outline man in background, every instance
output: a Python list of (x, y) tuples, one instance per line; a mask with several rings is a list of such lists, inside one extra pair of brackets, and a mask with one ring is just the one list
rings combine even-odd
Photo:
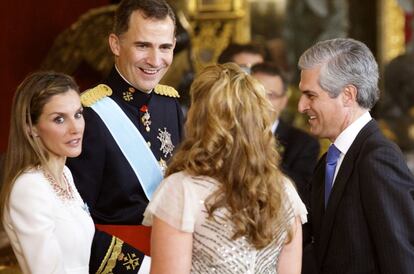
[(265, 56), (265, 50), (258, 45), (253, 43), (245, 44), (230, 43), (223, 51), (220, 55), (217, 62), (221, 64), (229, 62), (233, 62), (237, 64), (244, 70), (249, 74), (251, 67), (255, 64), (264, 62)]

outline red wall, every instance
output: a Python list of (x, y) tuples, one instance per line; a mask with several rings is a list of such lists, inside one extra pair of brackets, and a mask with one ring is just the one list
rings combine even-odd
[(0, 12), (0, 25), (3, 29), (0, 45), (1, 60), (0, 73), (0, 82), (2, 86), (0, 94), (0, 154), (6, 150), (10, 116), (10, 107), (14, 91), (27, 74), (37, 69), (50, 48), (56, 36), (63, 30), (71, 25), (82, 14), (91, 8), (102, 6), (109, 4), (110, 0), (75, 0), (67, 1), (45, 0), (40, 1), (26, 0), (9, 0), (2, 4), (2, 8)]

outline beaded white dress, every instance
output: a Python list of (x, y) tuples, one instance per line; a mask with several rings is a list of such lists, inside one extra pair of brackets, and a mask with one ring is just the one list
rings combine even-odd
[(84, 205), (83, 201), (76, 189), (69, 169), (65, 165), (64, 174), (72, 188), (73, 198), (68, 200), (63, 199), (57, 194), (49, 180), (45, 176), (41, 170), (32, 169), (21, 174), (16, 180), (10, 195), (9, 210), (4, 211), (3, 224), (21, 269), (23, 273), (44, 274), (54, 273), (59, 274), (69, 273), (74, 274), (89, 274), (89, 262), (91, 246), (94, 233), (94, 224)]
[[(208, 219), (204, 203), (206, 198), (217, 189), (218, 184), (214, 179), (203, 176), (191, 176), (184, 172), (172, 174), (163, 181), (155, 193), (144, 214), (144, 225), (152, 225), (152, 215), (156, 216), (170, 225), (182, 231), (193, 233), (193, 244), (191, 273), (218, 273), (222, 274), (231, 273), (258, 273), (262, 274), (271, 273), (276, 274), (279, 255), (287, 235), (285, 231), (280, 232), (271, 244), (260, 250), (255, 249), (244, 237), (234, 240), (230, 240), (234, 233), (233, 226), (229, 212), (223, 208), (215, 211), (214, 216), (218, 222)], [(295, 216), (299, 216), (303, 224), (307, 221), (307, 211), (290, 181), (286, 179), (284, 188), (287, 195), (286, 212), (289, 223), (293, 223)]]

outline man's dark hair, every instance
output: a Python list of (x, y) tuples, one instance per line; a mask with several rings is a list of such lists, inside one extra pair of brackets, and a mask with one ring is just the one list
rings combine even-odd
[(390, 63), (385, 66), (384, 75), (384, 85), (386, 94), (391, 98), (394, 103), (400, 108), (403, 113), (407, 113), (414, 105), (414, 72), (413, 68), (414, 60), (414, 53), (408, 53), (399, 56), (390, 61)]
[(274, 63), (268, 62), (262, 62), (264, 63), (259, 63), (252, 66), (251, 69), (251, 73), (252, 75), (256, 73), (262, 73), (271, 76), (278, 76), (281, 78), (283, 85), (283, 91), (286, 92), (288, 87), (289, 83), (288, 79), (284, 71), (278, 66)]
[(114, 21), (113, 32), (118, 36), (128, 31), (130, 18), (132, 13), (137, 10), (141, 11), (145, 19), (149, 18), (153, 19), (162, 20), (169, 16), (172, 20), (176, 27), (176, 18), (174, 12), (168, 3), (164, 0), (123, 0), (119, 5), (116, 11)]
[(223, 64), (229, 62), (234, 62), (233, 57), (234, 59), (234, 56), (241, 53), (245, 53), (256, 54), (261, 55), (264, 59), (266, 54), (264, 49), (260, 45), (252, 43), (246, 44), (231, 43), (223, 50), (218, 59), (218, 64)]

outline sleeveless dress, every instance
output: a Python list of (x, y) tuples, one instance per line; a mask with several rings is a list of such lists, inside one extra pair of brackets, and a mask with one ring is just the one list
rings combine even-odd
[[(218, 183), (213, 178), (202, 176), (191, 176), (184, 172), (179, 172), (165, 178), (155, 193), (144, 214), (144, 225), (151, 225), (153, 214), (176, 229), (193, 234), (192, 266), (191, 273), (223, 273), (239, 273), (248, 274), (258, 273), (262, 274), (271, 273), (277, 273), (277, 265), (279, 256), (287, 235), (286, 231), (281, 231), (269, 245), (262, 249), (258, 250), (243, 237), (234, 240), (230, 239), (234, 233), (232, 220), (228, 210), (222, 207), (214, 212), (215, 220), (210, 220), (204, 205), (206, 198), (217, 189)], [(286, 195), (285, 212), (290, 224), (293, 224), (295, 217), (299, 216), (303, 224), (307, 221), (307, 211), (291, 182), (286, 178), (284, 183)]]

